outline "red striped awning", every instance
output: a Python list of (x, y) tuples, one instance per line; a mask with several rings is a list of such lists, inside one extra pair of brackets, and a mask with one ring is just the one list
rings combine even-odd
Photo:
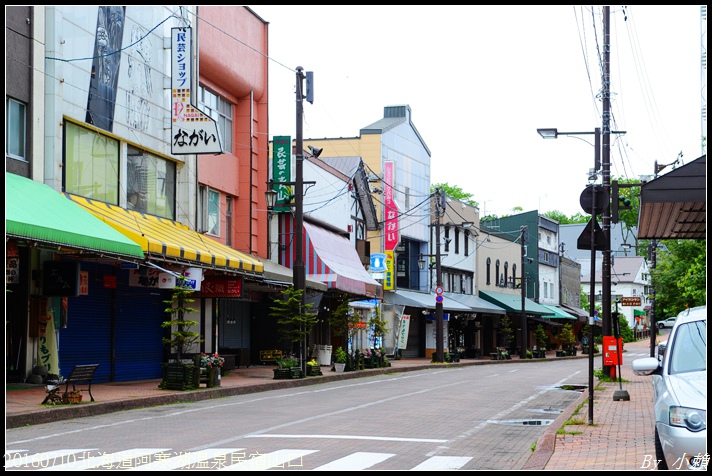
[(372, 278), (363, 265), (353, 244), (346, 238), (316, 225), (304, 222), (306, 252), (304, 257), (307, 278), (325, 283), (330, 289), (336, 289), (353, 294), (371, 297), (378, 297), (382, 295), (382, 285)]

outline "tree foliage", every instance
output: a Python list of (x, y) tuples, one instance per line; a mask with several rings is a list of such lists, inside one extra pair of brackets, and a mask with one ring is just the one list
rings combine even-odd
[(356, 324), (360, 321), (360, 317), (354, 313), (349, 305), (349, 295), (344, 293), (337, 297), (337, 307), (331, 311), (328, 317), (328, 322), (335, 336), (343, 336), (349, 338), (357, 331)]
[(277, 318), (277, 322), (280, 326), (278, 330), (279, 334), (287, 341), (293, 343), (300, 342), (307, 338), (318, 319), (316, 315), (308, 311), (313, 305), (313, 303), (305, 303), (302, 308), (302, 296), (305, 290), (298, 290), (291, 286), (282, 293), (283, 299), (274, 298), (274, 306), (269, 307), (271, 308), (270, 316)]
[(704, 305), (706, 301), (706, 240), (664, 240), (660, 242), (667, 248), (667, 252), (658, 250), (655, 268), (651, 270), (651, 277), (655, 292), (655, 313), (657, 318), (662, 319), (671, 316), (675, 316), (686, 308)]
[(479, 206), (478, 202), (473, 199), (473, 194), (465, 192), (458, 186), (452, 186), (447, 183), (440, 183), (436, 184), (432, 184), (430, 188), (430, 192), (434, 193), (436, 189), (443, 191), (449, 197), (463, 202), (475, 207)]
[(514, 332), (512, 328), (512, 324), (511, 320), (508, 315), (505, 314), (500, 321), (501, 325), (500, 330), (502, 338), (502, 343), (505, 348), (508, 348), (514, 337)]

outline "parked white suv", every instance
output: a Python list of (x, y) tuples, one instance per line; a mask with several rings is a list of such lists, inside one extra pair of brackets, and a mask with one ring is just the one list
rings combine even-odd
[(677, 318), (678, 317), (670, 317), (668, 318), (657, 322), (657, 325), (659, 329), (668, 328), (672, 328)]
[(707, 398), (707, 320), (706, 305), (683, 311), (679, 314), (667, 340), (662, 357), (657, 358), (653, 357), (637, 359), (632, 362), (632, 370), (637, 375), (653, 375), (653, 400), (656, 423), (655, 428), (655, 450), (658, 463), (657, 469), (697, 469), (706, 470), (708, 464), (706, 420)]

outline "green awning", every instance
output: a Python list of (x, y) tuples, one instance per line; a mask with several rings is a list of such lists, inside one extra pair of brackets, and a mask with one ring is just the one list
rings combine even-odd
[(647, 315), (646, 314), (644, 310), (636, 309), (633, 310), (634, 316), (641, 316), (643, 317)]
[[(521, 295), (513, 294), (507, 294), (495, 292), (483, 291), (479, 291), (479, 296), (487, 301), (503, 308), (509, 313), (521, 313), (522, 309), (522, 302)], [(530, 299), (525, 298), (525, 312), (529, 314), (547, 317), (553, 315), (553, 312), (544, 306), (538, 304)]]
[(565, 319), (578, 320), (578, 318), (571, 314), (556, 306), (550, 305), (542, 305), (542, 306), (552, 311), (553, 315), (546, 317), (552, 319)]
[(6, 237), (28, 240), (41, 244), (133, 259), (144, 259), (144, 255), (139, 245), (100, 220), (50, 187), (18, 175), (6, 172)]

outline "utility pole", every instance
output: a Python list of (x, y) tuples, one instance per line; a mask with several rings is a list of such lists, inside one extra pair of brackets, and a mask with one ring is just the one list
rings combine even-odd
[[(441, 222), (441, 208), (444, 212), (445, 204), (445, 192), (436, 188), (435, 194), (436, 206), (435, 205), (436, 217), (435, 229), (436, 245), (436, 284), (439, 290), (442, 286), (441, 250), (440, 224)], [(444, 347), (443, 343), (444, 331), (443, 303), (441, 299), (437, 299), (435, 311), (436, 313), (436, 361), (440, 363), (444, 363)]]
[[(296, 175), (294, 196), (295, 204), (295, 226), (294, 230), (295, 246), (295, 254), (293, 264), (293, 289), (301, 291), (300, 314), (305, 311), (305, 299), (306, 287), (305, 264), (303, 256), (303, 163), (304, 159), (303, 150), (303, 98), (303, 84), (304, 78), (303, 67), (298, 66), (296, 70)], [(306, 376), (306, 336), (303, 336), (300, 346), (300, 356), (302, 371)]]
[(521, 267), (522, 270), (521, 285), (521, 345), (520, 358), (526, 359), (527, 345), (527, 334), (526, 309), (526, 272), (525, 268), (526, 258), (526, 248), (525, 241), (527, 233), (527, 226), (523, 224), (520, 228)]
[[(603, 6), (603, 25), (604, 29), (603, 40), (603, 63), (602, 86), (603, 115), (602, 119), (602, 184), (605, 192), (615, 201), (619, 198), (610, 196), (611, 180), (610, 171), (611, 165), (610, 152), (611, 139), (610, 116), (610, 6)], [(602, 255), (602, 330), (603, 336), (612, 336), (611, 303), (611, 251), (610, 228), (611, 208), (610, 203), (599, 205), (602, 212), (602, 228), (605, 245)], [(604, 373), (610, 377), (610, 366), (604, 366)]]

